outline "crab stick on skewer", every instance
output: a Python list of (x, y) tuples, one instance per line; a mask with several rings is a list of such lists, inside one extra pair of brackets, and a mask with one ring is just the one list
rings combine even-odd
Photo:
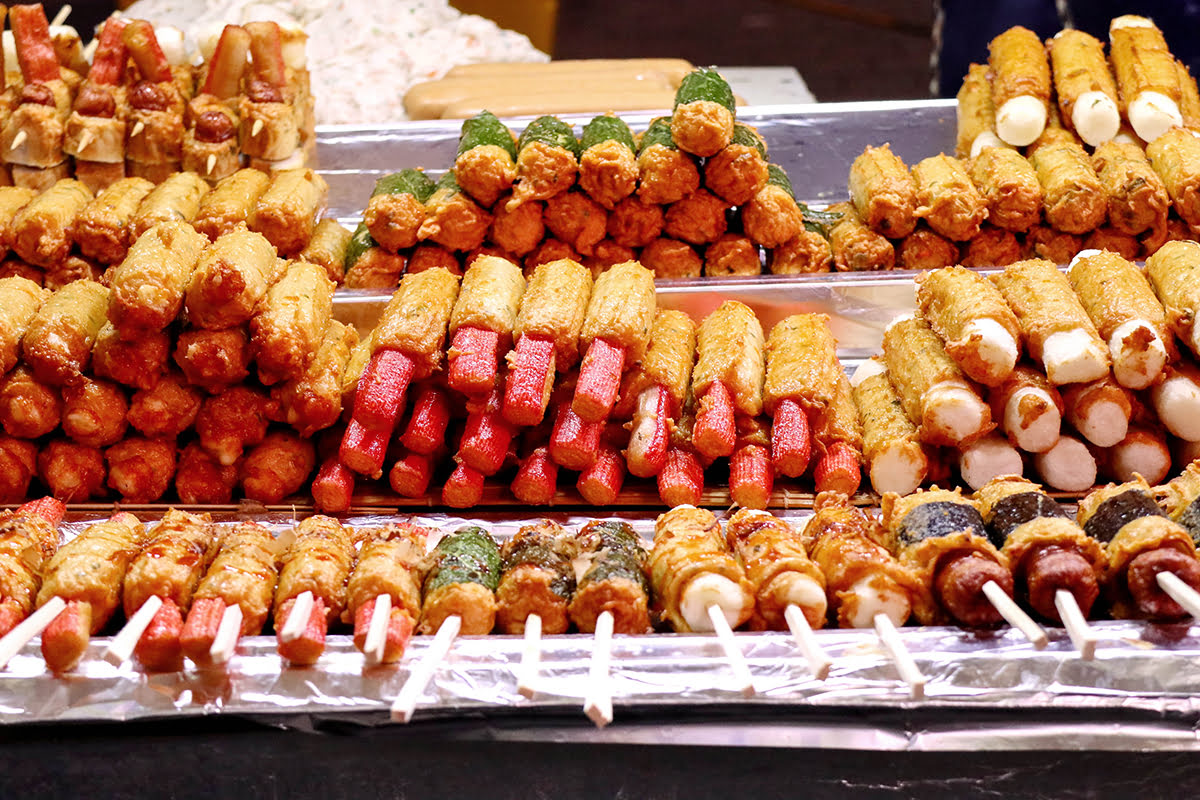
[(697, 330), (697, 361), (692, 374), (692, 388), (698, 403), (695, 423), (692, 432), (692, 441), (698, 452), (710, 458), (733, 455), (736, 437), (735, 414), (749, 419), (756, 417), (763, 411), (763, 386), (765, 379), (765, 345), (761, 325), (752, 310), (738, 301), (727, 301), (705, 318)]
[(241, 164), (238, 137), (239, 121), (237, 108), (240, 83), (250, 49), (250, 35), (244, 28), (234, 25), (225, 25), (212, 57), (207, 64), (207, 73), (199, 93), (188, 101), (186, 114), (187, 128), (184, 134), (182, 149), (182, 169), (198, 174), (212, 184), (236, 172)]
[(33, 611), (42, 582), (42, 569), (58, 550), (61, 537), (58, 529), (65, 511), (64, 504), (53, 498), (48, 497), (26, 503), (15, 510), (0, 512), (0, 636), (5, 635)]
[(670, 442), (672, 425), (679, 416), (687, 399), (695, 353), (695, 324), (688, 315), (680, 311), (659, 309), (656, 313), (646, 354), (639, 365), (626, 374), (617, 408), (618, 415), (631, 417), (630, 439), (626, 451), (626, 459), (630, 473), (638, 477), (653, 477), (663, 470)]
[[(395, 662), (401, 658), (414, 630), (421, 608), (421, 586), (423, 581), (427, 531), (414, 524), (392, 524), (374, 532), (362, 545), (347, 585), (347, 606), (343, 618), (354, 623), (354, 645), (363, 653), (369, 665)], [(381, 598), (387, 601), (382, 607)]]
[(836, 355), (836, 340), (828, 327), (828, 316), (817, 314), (797, 314), (782, 320), (773, 327), (766, 341), (766, 373), (763, 392), (763, 409), (772, 416), (772, 432), (771, 453), (775, 468), (783, 475), (796, 478), (807, 469), (811, 447), (811, 429), (815, 426), (816, 416), (834, 402), (841, 368)]
[(354, 548), (348, 531), (336, 520), (330, 517), (318, 515), (303, 519), (295, 528), (293, 541), (280, 557), (281, 566), (274, 599), (274, 619), (280, 655), (295, 665), (304, 666), (314, 664), (323, 652), (328, 625), (343, 614), (347, 597), (347, 584), (354, 556)]
[(1050, 384), (1041, 372), (1028, 365), (1019, 365), (1005, 382), (990, 391), (988, 397), (993, 419), (997, 420), (1001, 430), (1014, 445), (1025, 452), (1040, 453), (1049, 450), (1057, 441), (1060, 434), (1064, 403), (1057, 389)]

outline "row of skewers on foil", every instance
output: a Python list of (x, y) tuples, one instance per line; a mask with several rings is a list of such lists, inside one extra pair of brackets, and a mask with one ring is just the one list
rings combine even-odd
[(114, 16), (105, 21), (92, 45), (89, 64), (76, 36), (72, 47), (56, 46), (41, 4), (12, 6), (8, 12), (16, 58), (6, 64), (0, 94), (0, 171), (9, 184), (41, 190), (64, 178), (74, 177), (94, 193), (126, 176), (145, 178), (156, 184), (176, 172), (192, 171), (211, 184), (246, 165), (267, 171), (303, 166), (315, 146), (313, 103), (306, 66), (304, 33), (269, 21), (227, 26), (200, 66), (195, 65), (178, 29), (156, 29), (145, 21)]
[(149, 527), (125, 511), (88, 525), (64, 543), (58, 527), (64, 507), (47, 497), (1, 515), (0, 670), (40, 635), (40, 653), (53, 674), (66, 676), (88, 655), (88, 642), (124, 610), (124, 622), (106, 644), (103, 658), (119, 667), (133, 658), (146, 673), (184, 670), (185, 656), (198, 668), (231, 669), (240, 637), (260, 634), (271, 619), (280, 656), (292, 667), (319, 665), (330, 628), (349, 623), (366, 668), (401, 662), (413, 633), (435, 636), (394, 701), (394, 716), (407, 721), (457, 635), (524, 635), (522, 659), (515, 669), (521, 694), (537, 692), (540, 637), (576, 630), (596, 636), (585, 711), (602, 725), (612, 719), (608, 658), (613, 634), (638, 635), (660, 629), (717, 635), (742, 695), (755, 694), (754, 682), (733, 629), (789, 630), (817, 680), (824, 680), (833, 663), (812, 631), (829, 623), (845, 628), (875, 628), (916, 697), (925, 679), (896, 632), (906, 621), (980, 628), (1011, 622), (1040, 650), (1050, 637), (1028, 612), (1063, 627), (1082, 658), (1093, 658), (1100, 635), (1087, 621), (1106, 612), (1116, 618), (1171, 623), (1200, 615), (1200, 558), (1196, 550), (1200, 471), (1194, 465), (1172, 483), (1154, 490), (1142, 480), (1100, 488), (1081, 501), (1075, 519), (1035, 484), (1013, 475), (992, 480), (972, 497), (939, 489), (886, 497), (878, 520), (835, 493), (824, 494), (802, 532), (764, 511), (740, 510), (723, 522), (710, 511), (680, 505), (656, 518), (649, 548), (627, 522), (595, 519), (576, 531), (546, 520), (526, 525), (500, 544), (478, 523), (445, 534), (400, 521), (376, 528), (347, 527), (332, 517), (310, 516), (278, 535), (253, 521), (219, 526), (205, 516), (172, 509)]

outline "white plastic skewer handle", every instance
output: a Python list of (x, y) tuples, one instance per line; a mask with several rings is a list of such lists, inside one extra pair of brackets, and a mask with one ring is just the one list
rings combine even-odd
[(1196, 619), (1200, 619), (1200, 594), (1172, 573), (1168, 572), (1158, 572), (1156, 577), (1159, 587)]
[(135, 123), (135, 124), (131, 131), (130, 136), (135, 137), (139, 135), (145, 128), (145, 124), (140, 120)]
[(66, 607), (66, 602), (60, 597), (54, 596), (20, 623), (10, 630), (0, 641), (0, 669), (4, 668), (11, 659), (33, 638), (41, 633)]
[(240, 636), (243, 617), (243, 613), (239, 605), (235, 604), (226, 607), (209, 653), (213, 665), (220, 665), (226, 663), (232, 656), (236, 649)]
[(391, 600), (390, 595), (384, 593), (377, 596), (374, 602), (374, 608), (365, 639), (363, 650), (365, 660), (368, 666), (375, 666), (382, 663), (385, 653), (387, 637), (387, 632), (391, 608)]
[(23, 145), (29, 136), (25, 130), (20, 130), (14, 137), (10, 145), (10, 150), (14, 151)]
[(595, 725), (602, 728), (611, 722), (613, 718), (610, 679), (611, 643), (614, 626), (614, 618), (610, 611), (604, 611), (597, 618), (591, 660), (589, 666), (588, 688), (583, 707), (584, 712)]
[(162, 598), (157, 595), (151, 595), (127, 622), (120, 632), (113, 638), (104, 654), (104, 659), (118, 667), (125, 663), (132, 655), (135, 648), (142, 635), (162, 605)]
[(1065, 589), (1057, 589), (1054, 602), (1064, 626), (1074, 646), (1079, 652), (1081, 658), (1085, 660), (1093, 660), (1098, 639), (1095, 632), (1089, 625), (1072, 593)]
[(306, 626), (311, 615), (314, 603), (314, 597), (311, 591), (305, 591), (296, 597), (287, 620), (284, 625), (278, 632), (278, 640), (283, 643), (288, 643), (300, 637)]
[(792, 634), (798, 646), (808, 662), (816, 680), (826, 680), (833, 662), (820, 645), (802, 610), (794, 604), (789, 604), (785, 610), (785, 619)]
[(92, 62), (99, 43), (99, 36), (95, 36), (84, 48), (82, 54), (85, 61)]
[(522, 656), (517, 672), (517, 688), (519, 693), (528, 699), (532, 699), (536, 691), (535, 686), (540, 658), (542, 626), (542, 621), (540, 615), (532, 613), (527, 616), (525, 623)]
[(1036, 649), (1040, 650), (1046, 647), (1048, 640), (1046, 632), (994, 581), (989, 581), (982, 586), (984, 594), (1005, 620), (1024, 635)]
[(391, 720), (406, 723), (410, 721), (420, 698), (431, 680), (436, 669), (445, 659), (461, 628), (461, 616), (451, 615), (443, 621), (430, 647), (414, 668), (391, 707)]
[(72, 11), (72, 6), (69, 4), (64, 4), (60, 10), (51, 21), (49, 24), (52, 27), (63, 25)]
[(879, 612), (873, 619), (874, 627), (877, 634), (894, 661), (902, 680), (909, 685), (912, 699), (923, 699), (926, 678), (913, 659), (893, 623), (885, 613)]
[(707, 607), (707, 612), (713, 628), (724, 651), (735, 676), (736, 688), (743, 696), (748, 698), (757, 694), (749, 667), (721, 607), (715, 603)]
[(256, 119), (253, 124), (251, 133), (251, 137), (257, 137), (259, 133), (260, 133), (264, 126), (264, 122), (260, 119)]

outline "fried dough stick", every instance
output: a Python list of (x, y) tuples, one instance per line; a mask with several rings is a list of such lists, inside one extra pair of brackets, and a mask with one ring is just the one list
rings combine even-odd
[(1065, 590), (1071, 594), (1084, 616), (1088, 616), (1099, 594), (1099, 588), (1107, 563), (1103, 546), (1083, 531), (1058, 504), (1035, 484), (1019, 477), (1003, 476), (990, 481), (975, 493), (990, 539), (1010, 561), (1014, 577), (1031, 608), (1039, 615), (1056, 623), (1062, 622), (1055, 598), (1058, 591)]
[[(293, 665), (306, 666), (316, 663), (324, 649), (328, 626), (343, 615), (347, 599), (347, 585), (355, 553), (349, 532), (335, 519), (320, 514), (302, 520), (295, 528), (293, 541), (280, 557), (280, 571), (274, 599), (274, 617), (278, 652)], [(295, 614), (303, 615), (293, 620)]]
[(917, 275), (917, 305), (924, 319), (943, 341), (946, 351), (971, 379), (988, 386), (997, 386), (1009, 376), (1021, 354), (1021, 333), (1017, 319), (994, 284), (977, 273), (962, 267), (955, 266)]
[(126, 572), (131, 562), (141, 549), (146, 535), (145, 527), (131, 513), (118, 513), (106, 521), (92, 525), (61, 547), (45, 566), (37, 601), (39, 609), (56, 596), (66, 601), (66, 607), (42, 633), (41, 651), (48, 667), (57, 674), (72, 670), (83, 656), (90, 638), (103, 628), (121, 603)]
[(110, 17), (103, 25), (98, 38), (98, 46), (86, 79), (79, 88), (71, 114), (67, 119), (63, 141), (63, 153), (75, 159), (75, 176), (97, 194), (125, 176), (125, 153), (126, 115), (128, 110), (127, 91), (124, 85), (124, 70), (128, 55), (123, 38), (123, 31), (128, 21), (122, 18)]
[(185, 102), (167, 59), (150, 24), (143, 20), (133, 20), (123, 29), (122, 38), (137, 67), (139, 79), (129, 91), (128, 100), (130, 108), (127, 119), (129, 126), (125, 142), (126, 167), (129, 174), (146, 178), (157, 184), (180, 168), (184, 135), (183, 121)]
[(188, 101), (186, 116), (188, 127), (184, 134), (182, 149), (182, 169), (197, 173), (213, 185), (237, 171), (240, 165), (238, 134), (239, 122), (237, 110), (240, 83), (250, 50), (251, 37), (247, 30), (237, 25), (226, 25), (206, 66), (207, 72), (200, 92)]
[(1011, 145), (1022, 146), (1030, 144), (1042, 133), (1047, 121), (1047, 111), (1052, 91), (1050, 68), (1042, 41), (1033, 31), (1017, 25), (998, 35), (989, 43), (989, 64), (992, 75), (992, 100), (996, 115), (996, 131), (1000, 139)]
[(704, 632), (714, 630), (708, 608), (715, 606), (733, 629), (746, 622), (754, 615), (755, 605), (753, 587), (722, 533), (720, 523), (710, 511), (683, 504), (661, 515), (655, 521), (654, 543), (648, 561), (655, 603), (662, 616), (677, 632)]
[(491, 391), (496, 381), (500, 357), (510, 350), (526, 283), (519, 267), (506, 259), (493, 256), (482, 256), (474, 261), (464, 274), (460, 290), (449, 322), (450, 346), (447, 351), (447, 386), (468, 395), (484, 394)]
[(0, 512), (0, 636), (5, 635), (33, 611), (42, 582), (42, 570), (59, 548), (61, 537), (59, 529), (66, 507), (56, 499), (47, 497), (26, 503), (15, 510)]
[(1095, 147), (1112, 139), (1119, 131), (1121, 120), (1116, 82), (1111, 74), (1102, 43), (1094, 37), (1080, 30), (1066, 29), (1053, 36), (1048, 47), (1060, 113), (1085, 143)]

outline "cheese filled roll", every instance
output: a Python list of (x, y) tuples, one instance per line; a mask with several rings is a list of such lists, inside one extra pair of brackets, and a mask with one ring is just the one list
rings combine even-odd
[(1180, 92), (1175, 63), (1161, 30), (1148, 18), (1132, 15), (1125, 15), (1112, 19), (1109, 30), (1110, 57), (1121, 99), (1129, 123), (1143, 140), (1152, 141), (1171, 128), (1183, 124), (1179, 106)]
[(917, 277), (917, 304), (922, 316), (943, 341), (946, 351), (971, 379), (988, 386), (995, 386), (1004, 381), (1018, 360), (1021, 350), (1021, 332), (1019, 322), (994, 284), (971, 270), (956, 266), (923, 274)]
[(1047, 109), (1052, 93), (1050, 68), (1042, 41), (1035, 32), (1017, 25), (996, 37), (989, 43), (989, 64), (992, 75), (992, 99), (996, 115), (996, 132), (1001, 140), (1016, 147), (1031, 144), (1042, 132), (1047, 122)]
[(1048, 47), (1060, 113), (1062, 117), (1085, 143), (1094, 147), (1108, 141), (1117, 134), (1121, 121), (1116, 83), (1110, 72), (1103, 45), (1098, 39), (1080, 30), (1066, 28), (1049, 40)]
[(957, 95), (956, 115), (957, 129), (955, 155), (961, 159), (973, 158), (989, 147), (1003, 147), (1008, 146), (995, 134), (995, 111), (992, 101), (989, 68), (985, 65), (969, 64), (967, 73)]
[(912, 232), (916, 223), (917, 187), (908, 169), (901, 159), (892, 152), (888, 143), (878, 148), (869, 146), (852, 163), (849, 175), (849, 187), (852, 201), (862, 220), (873, 230), (892, 239), (903, 238)]

